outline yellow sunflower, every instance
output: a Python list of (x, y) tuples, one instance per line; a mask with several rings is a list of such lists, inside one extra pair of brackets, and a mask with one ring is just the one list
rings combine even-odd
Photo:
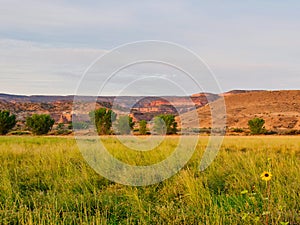
[(267, 181), (271, 180), (272, 176), (271, 172), (264, 171), (261, 175), (261, 179), (265, 181)]

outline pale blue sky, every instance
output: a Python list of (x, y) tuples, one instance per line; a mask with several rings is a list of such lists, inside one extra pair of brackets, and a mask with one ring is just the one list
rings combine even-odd
[[(235, 89), (299, 89), (300, 75), (300, 2), (272, 0), (264, 1), (181, 1), (177, 0), (163, 1), (67, 1), (57, 0), (47, 1), (29, 0), (25, 1), (7, 0), (1, 0), (0, 15), (0, 92), (23, 94), (74, 94), (78, 83), (84, 71), (96, 57), (119, 45), (140, 40), (160, 40), (174, 42), (189, 48), (200, 56), (209, 66), (215, 74), (221, 86), (224, 91)], [(169, 90), (171, 94), (176, 94), (174, 90)]]

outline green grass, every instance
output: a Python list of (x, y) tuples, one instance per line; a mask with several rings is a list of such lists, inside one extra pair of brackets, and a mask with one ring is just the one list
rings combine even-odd
[[(84, 160), (73, 138), (45, 137), (11, 137), (0, 137), (0, 224), (264, 224), (266, 215), (269, 211), (269, 224), (284, 222), (291, 224), (300, 224), (300, 184), (300, 137), (226, 137), (217, 158), (204, 173), (197, 170), (208, 138), (202, 137), (192, 158), (178, 174), (158, 184), (145, 187), (131, 187), (114, 183), (102, 177), (93, 171)], [(111, 153), (121, 160), (124, 153), (124, 162), (132, 164), (148, 164), (161, 160), (163, 156), (168, 156), (177, 142), (176, 138), (170, 137), (162, 144), (162, 148), (157, 151), (151, 151), (143, 154), (134, 152), (126, 154), (114, 137), (104, 139), (106, 146), (112, 147)], [(266, 183), (259, 178), (262, 171), (270, 169), (273, 175), (271, 182), (271, 198), (266, 200)], [(270, 205), (268, 209), (268, 200)]]

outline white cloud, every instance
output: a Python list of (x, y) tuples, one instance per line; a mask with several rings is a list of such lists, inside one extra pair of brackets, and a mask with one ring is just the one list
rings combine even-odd
[(74, 93), (78, 82), (84, 71), (92, 62), (96, 58), (106, 52), (105, 50), (88, 49), (80, 48), (55, 48), (42, 45), (31, 42), (3, 39), (0, 39), (0, 75), (1, 79), (0, 88), (1, 92), (18, 93), (28, 94), (32, 93), (36, 94), (45, 93), (69, 94)]

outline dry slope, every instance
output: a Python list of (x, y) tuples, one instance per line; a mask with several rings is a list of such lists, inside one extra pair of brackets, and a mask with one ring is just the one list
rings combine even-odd
[[(223, 95), (225, 100), (227, 115), (227, 127), (232, 128), (247, 128), (248, 120), (257, 117), (263, 118), (266, 122), (265, 127), (271, 130), (277, 130), (300, 129), (300, 90), (296, 90), (294, 91), (263, 91), (239, 93), (237, 94), (233, 93), (225, 94)], [(197, 110), (200, 118), (200, 127), (211, 127), (211, 119), (210, 106), (217, 107), (220, 99), (208, 105), (207, 105)], [(188, 126), (196, 128), (197, 124), (193, 124), (192, 117)], [(191, 115), (191, 112), (187, 112), (186, 116)]]

